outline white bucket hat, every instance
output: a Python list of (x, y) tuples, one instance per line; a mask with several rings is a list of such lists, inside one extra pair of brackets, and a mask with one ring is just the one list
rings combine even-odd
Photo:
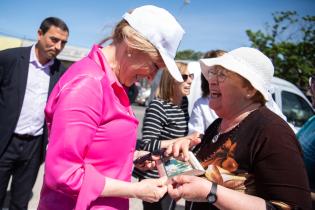
[(129, 24), (132, 27), (155, 46), (159, 52), (163, 60), (171, 75), (179, 82), (183, 82), (181, 74), (176, 64), (174, 59), (179, 45), (182, 38), (185, 32), (178, 22), (176, 20), (167, 10), (151, 5), (146, 5), (137, 8), (132, 11), (132, 13), (126, 13), (122, 16)]
[(268, 89), (270, 86), (271, 82), (274, 72), (274, 67), (270, 59), (257, 49), (246, 47), (242, 47), (231, 51), (217, 58), (213, 58), (201, 59), (200, 63), (203, 75), (208, 79), (208, 71), (212, 66), (219, 65), (225, 68), (238, 74), (249, 81), (253, 87), (263, 95), (266, 101), (270, 100)]

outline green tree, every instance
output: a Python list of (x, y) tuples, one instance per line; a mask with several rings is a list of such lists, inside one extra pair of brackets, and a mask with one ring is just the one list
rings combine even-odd
[(275, 76), (288, 80), (295, 84), (305, 91), (308, 89), (308, 79), (315, 71), (315, 16), (307, 16), (301, 17), (294, 11), (284, 11), (282, 12), (277, 12), (272, 14), (274, 23), (270, 26), (267, 22), (265, 33), (260, 30), (254, 32), (250, 30), (246, 30), (246, 33), (252, 43), (252, 47), (258, 48), (269, 57), (271, 58), (275, 67)]
[(192, 50), (185, 50), (183, 51), (178, 51), (176, 55), (175, 59), (180, 60), (198, 60), (202, 57), (203, 53), (201, 52), (196, 52)]

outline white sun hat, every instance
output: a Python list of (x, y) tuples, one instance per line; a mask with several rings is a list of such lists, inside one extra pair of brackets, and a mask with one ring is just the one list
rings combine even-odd
[(135, 9), (130, 13), (126, 13), (122, 16), (129, 24), (133, 28), (149, 41), (156, 47), (160, 54), (167, 68), (172, 76), (179, 82), (183, 82), (181, 74), (176, 64), (174, 59), (179, 45), (185, 32), (178, 22), (176, 20), (167, 10), (151, 5), (145, 5)]
[(274, 67), (270, 59), (257, 49), (246, 47), (242, 47), (231, 51), (221, 56), (216, 58), (212, 58), (200, 59), (200, 63), (203, 75), (208, 79), (208, 72), (210, 68), (216, 65), (219, 65), (229, 70), (238, 74), (249, 81), (253, 87), (261, 93), (264, 97), (266, 101), (270, 100), (268, 89), (269, 89), (274, 72)]

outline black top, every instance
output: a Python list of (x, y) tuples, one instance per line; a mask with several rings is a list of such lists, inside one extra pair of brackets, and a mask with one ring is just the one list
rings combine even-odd
[[(277, 203), (281, 202), (293, 208), (302, 209), (311, 209), (311, 200), (309, 187), (301, 152), (300, 146), (293, 131), (282, 119), (265, 107), (262, 107), (249, 115), (236, 127), (230, 131), (221, 135), (215, 144), (211, 140), (216, 133), (222, 119), (218, 119), (211, 124), (206, 131), (201, 144), (194, 149), (196, 156), (206, 169), (211, 165), (206, 173), (206, 177), (222, 186), (265, 199), (267, 208), (278, 206)], [(186, 208), (200, 210), (207, 209), (217, 209), (208, 203), (191, 203), (187, 202)]]
[[(188, 108), (188, 101), (187, 97), (183, 97), (182, 104), (178, 105), (159, 99), (153, 99), (146, 110), (143, 122), (142, 137), (139, 143), (140, 145), (140, 149), (146, 150), (151, 152), (155, 150), (160, 149), (161, 140), (169, 140), (187, 135), (188, 131), (188, 123), (189, 119)], [(143, 172), (139, 170), (135, 169), (134, 171), (134, 175), (141, 178), (155, 178), (159, 177), (156, 170)]]

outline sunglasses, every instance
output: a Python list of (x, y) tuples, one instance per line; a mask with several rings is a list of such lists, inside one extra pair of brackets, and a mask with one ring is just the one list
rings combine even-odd
[(188, 74), (190, 75), (184, 74), (182, 74), (182, 77), (184, 81), (187, 81), (188, 77), (192, 80), (194, 79), (194, 74)]

